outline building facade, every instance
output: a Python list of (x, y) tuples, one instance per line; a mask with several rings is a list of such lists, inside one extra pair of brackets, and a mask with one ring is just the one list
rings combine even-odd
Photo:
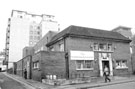
[(132, 39), (133, 35), (131, 31), (131, 28), (123, 26), (119, 26), (115, 28), (111, 31), (117, 32), (130, 39)]
[(34, 48), (32, 47), (28, 47), (30, 46), (23, 48), (23, 57), (21, 58), (23, 58), (29, 55), (34, 55)]
[(40, 41), (35, 44), (37, 45), (34, 45), (33, 49), (34, 47), (34, 53), (36, 53), (40, 51), (44, 51), (42, 50), (47, 51), (47, 49), (46, 45), (49, 41), (50, 43), (51, 38), (59, 32), (53, 31), (49, 31), (48, 33), (44, 35), (44, 36)]
[[(133, 72), (132, 69), (132, 64), (130, 50), (130, 44), (131, 40), (116, 32), (111, 31), (107, 31), (98, 29), (90, 28), (75, 26), (70, 26), (53, 36), (50, 40), (46, 45), (48, 49), (47, 51), (41, 51), (41, 50), (35, 53), (31, 56), (31, 63), (29, 60), (28, 56), (20, 60), (23, 60), (23, 62), (17, 62), (17, 66), (21, 66), (24, 68), (19, 68), (23, 70), (22, 71), (26, 68), (29, 71), (31, 71), (31, 75), (27, 74), (30, 75), (32, 79), (40, 81), (43, 79), (66, 79), (71, 79), (82, 78), (86, 77), (86, 78), (103, 76), (104, 67), (106, 66), (108, 67), (110, 72), (110, 76), (122, 76), (129, 75)], [(37, 49), (41, 47), (42, 42), (40, 42), (40, 45), (37, 45)]]
[[(24, 11), (12, 10), (11, 18), (9, 18), (8, 23), (8, 25), (6, 35), (6, 61), (8, 61), (15, 62), (22, 58), (23, 54), (22, 56), (23, 52), (22, 54), (22, 49), (27, 46), (33, 46), (41, 39), (43, 35), (45, 35), (48, 30), (51, 30), (58, 31), (58, 22), (54, 21), (55, 20), (51, 19), (55, 17), (51, 15), (44, 15), (46, 14), (41, 15), (31, 14)], [(49, 25), (50, 25), (53, 24), (55, 25), (55, 28), (51, 29), (47, 28), (50, 27), (51, 28)], [(47, 27), (45, 26), (47, 26), (49, 27)], [(17, 54), (19, 55), (16, 55)]]
[(32, 66), (33, 64), (32, 69), (32, 79), (40, 81), (43, 79), (53, 79), (53, 76), (56, 76), (58, 80), (59, 79), (62, 79), (66, 77), (66, 73), (65, 69), (66, 71), (65, 58), (65, 53), (63, 52), (59, 52), (49, 51), (51, 52), (47, 51), (41, 51), (32, 56)]
[(97, 29), (83, 27), (75, 26), (71, 26), (54, 36), (51, 40), (47, 45), (48, 48), (53, 51), (63, 51), (68, 53), (69, 57), (67, 64), (68, 66), (69, 74), (69, 78), (72, 77), (73, 74), (77, 74), (81, 76), (81, 75), (86, 76), (103, 76), (104, 65), (105, 66), (107, 66), (109, 68), (111, 77), (112, 76), (115, 75), (125, 75), (130, 74), (132, 73), (131, 60), (130, 47), (129, 42), (130, 44), (131, 40), (116, 32), (108, 31)]
[(133, 41), (131, 42), (130, 43), (130, 48), (131, 58), (132, 66), (132, 70), (134, 73), (135, 75), (135, 35), (134, 37), (131, 31), (131, 28), (123, 26), (118, 26), (120, 27), (116, 27), (116, 28), (111, 31), (113, 31), (117, 32), (130, 39), (131, 40)]
[(27, 74), (27, 78), (30, 79), (32, 78), (32, 57), (33, 56), (29, 55), (25, 57), (16, 62), (16, 70), (15, 70), (17, 75), (24, 77), (24, 71), (26, 68)]

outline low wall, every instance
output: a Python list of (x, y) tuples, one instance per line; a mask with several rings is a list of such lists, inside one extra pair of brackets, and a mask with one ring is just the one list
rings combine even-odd
[(89, 77), (85, 77), (87, 78), (79, 78), (67, 80), (65, 79), (53, 79), (55, 80), (49, 79), (42, 79), (42, 83), (48, 84), (51, 85), (58, 85), (56, 86), (65, 85), (69, 85), (81, 83), (87, 83), (91, 82), (91, 78)]

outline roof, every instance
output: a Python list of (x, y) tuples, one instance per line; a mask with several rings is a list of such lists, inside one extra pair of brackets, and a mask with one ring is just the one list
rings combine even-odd
[(91, 28), (76, 26), (72, 25), (68, 27), (54, 36), (51, 40), (47, 45), (48, 46), (54, 43), (59, 39), (62, 37), (73, 36), (84, 37), (88, 37), (101, 38), (112, 39), (122, 41), (131, 42), (131, 40), (125, 37), (119, 33), (111, 31), (102, 30), (100, 29)]
[(119, 26), (113, 29), (112, 30), (112, 31), (116, 31), (120, 29), (127, 30), (131, 30), (131, 28), (129, 27), (123, 26)]

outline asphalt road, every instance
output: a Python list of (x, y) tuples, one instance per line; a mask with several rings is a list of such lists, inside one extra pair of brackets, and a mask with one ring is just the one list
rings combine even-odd
[(87, 88), (90, 89), (135, 89), (135, 82), (126, 82), (128, 83), (124, 83), (112, 85), (105, 86), (92, 88)]
[(0, 72), (0, 89), (29, 89), (27, 88), (22, 84), (6, 76)]

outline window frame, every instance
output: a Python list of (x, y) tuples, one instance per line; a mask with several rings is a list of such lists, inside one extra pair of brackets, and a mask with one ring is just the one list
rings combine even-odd
[[(113, 50), (112, 51), (113, 44), (111, 43), (100, 43), (94, 42), (93, 45), (93, 50), (96, 51), (107, 51), (112, 52)], [(102, 50), (101, 45), (103, 45), (103, 49)]]
[(98, 43), (94, 43), (93, 48), (96, 52), (97, 51), (99, 50), (99, 44)]
[[(94, 60), (75, 60), (76, 70), (93, 70), (94, 69), (93, 66)], [(90, 66), (92, 67), (88, 68), (85, 68), (87, 63), (86, 62), (86, 61), (90, 61)], [(83, 61), (83, 63), (81, 63), (81, 68), (78, 67), (78, 65), (77, 61)], [(87, 67), (88, 67), (88, 66), (87, 65)]]
[(34, 63), (33, 61), (33, 69), (39, 69), (39, 61), (35, 61)]
[(59, 46), (59, 51), (64, 51), (64, 43), (60, 43)]
[[(128, 68), (127, 63), (127, 60), (120, 60), (116, 60), (115, 66), (116, 64), (116, 69), (127, 69)], [(123, 62), (125, 61), (126, 63), (124, 65)], [(117, 64), (117, 62), (118, 62), (118, 63)]]

